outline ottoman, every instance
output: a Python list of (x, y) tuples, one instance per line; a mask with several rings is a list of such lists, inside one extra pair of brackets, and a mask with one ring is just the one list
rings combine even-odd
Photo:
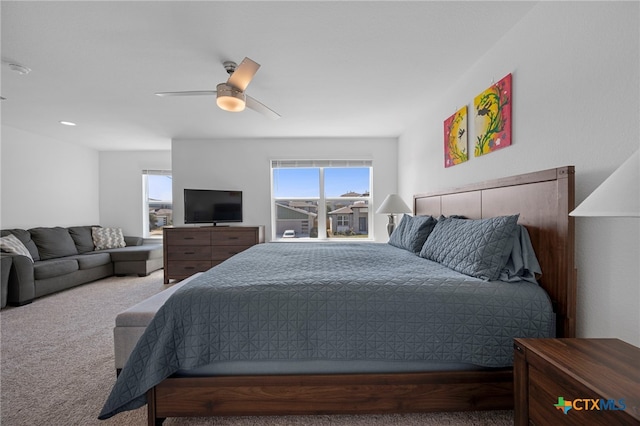
[(120, 313), (116, 316), (114, 332), (114, 340), (115, 368), (118, 373), (124, 366), (131, 352), (157, 312), (171, 295), (180, 288), (201, 274), (201, 272), (189, 277), (173, 285), (169, 288), (152, 296)]

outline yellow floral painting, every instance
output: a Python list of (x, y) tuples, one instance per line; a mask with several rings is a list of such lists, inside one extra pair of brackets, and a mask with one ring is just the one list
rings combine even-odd
[(474, 98), (475, 119), (475, 134), (476, 140), (474, 150), (474, 156), (480, 156), (511, 145), (512, 107), (512, 73), (508, 75)]
[(467, 106), (466, 105), (444, 121), (444, 145), (445, 157), (444, 162), (445, 168), (464, 162), (468, 160), (467, 123)]

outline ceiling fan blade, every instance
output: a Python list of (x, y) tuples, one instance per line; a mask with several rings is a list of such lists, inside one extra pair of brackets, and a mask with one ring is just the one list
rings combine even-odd
[(212, 95), (216, 95), (217, 92), (215, 90), (211, 91), (190, 91), (168, 92), (158, 92), (154, 94), (161, 97), (178, 96), (189, 96)]
[(277, 113), (260, 102), (250, 96), (246, 96), (246, 106), (251, 109), (260, 113), (273, 120), (278, 120), (281, 116)]
[(227, 83), (240, 90), (245, 91), (247, 87), (258, 70), (261, 65), (246, 57), (245, 57), (228, 79)]

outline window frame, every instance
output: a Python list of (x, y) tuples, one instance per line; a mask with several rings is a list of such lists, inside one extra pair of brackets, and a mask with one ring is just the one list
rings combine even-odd
[[(142, 234), (143, 238), (163, 238), (162, 234), (160, 235), (151, 235), (150, 231), (149, 214), (150, 216), (149, 199), (149, 187), (148, 176), (152, 175), (157, 176), (168, 176), (172, 179), (172, 170), (158, 170), (144, 169), (142, 172)], [(173, 214), (172, 212), (172, 223), (161, 227), (168, 226), (172, 226), (173, 220)], [(172, 198), (171, 203), (173, 212), (173, 200)]]
[[(272, 241), (280, 241), (284, 239), (277, 236), (277, 216), (276, 205), (277, 201), (309, 201), (317, 203), (318, 236), (313, 238), (302, 238), (295, 241), (373, 241), (375, 237), (372, 233), (374, 216), (372, 209), (373, 203), (373, 160), (270, 160), (271, 214)], [(365, 201), (367, 205), (367, 232), (366, 237), (358, 238), (336, 238), (327, 235), (327, 227), (330, 222), (327, 208), (328, 202), (345, 201), (352, 203), (359, 201)], [(275, 181), (274, 170), (280, 168), (317, 168), (319, 172), (319, 197), (275, 197)], [(327, 197), (325, 193), (325, 172), (326, 168), (369, 168), (369, 191), (367, 196), (333, 197)], [(325, 226), (319, 225), (322, 217)]]

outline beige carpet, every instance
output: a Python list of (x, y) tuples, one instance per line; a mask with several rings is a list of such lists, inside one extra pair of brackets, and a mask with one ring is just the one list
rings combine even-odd
[[(115, 316), (124, 309), (164, 289), (162, 271), (158, 271), (147, 277), (113, 277), (71, 289), (39, 299), (27, 306), (0, 310), (1, 354), (1, 368), (0, 389), (1, 393), (0, 422), (1, 426), (28, 425), (146, 425), (146, 407), (133, 411), (122, 413), (106, 421), (97, 421), (97, 416), (115, 380), (112, 330)], [(411, 414), (407, 415), (366, 415), (358, 416), (342, 415), (263, 417), (236, 417), (201, 419), (178, 418), (165, 421), (164, 425), (220, 425), (229, 426), (252, 425), (346, 425), (380, 426), (421, 425), (512, 425), (514, 414), (510, 411)]]

